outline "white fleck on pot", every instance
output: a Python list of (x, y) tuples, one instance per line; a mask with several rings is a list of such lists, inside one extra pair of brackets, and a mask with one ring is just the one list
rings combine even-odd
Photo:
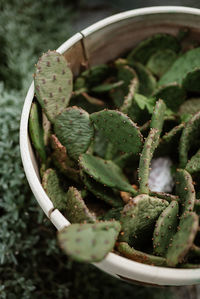
[[(74, 75), (78, 75), (82, 63), (87, 63), (91, 66), (112, 60), (131, 49), (142, 40), (156, 33), (168, 33), (176, 36), (181, 28), (189, 27), (191, 31), (190, 35), (192, 39), (200, 42), (200, 10), (186, 7), (164, 6), (138, 9), (120, 13), (102, 20), (76, 34), (60, 46), (57, 51), (63, 54), (70, 63)], [(115, 277), (131, 282), (153, 285), (191, 285), (200, 283), (200, 269), (185, 269), (167, 268), (147, 265), (130, 260), (110, 252), (103, 261), (94, 264), (99, 268)], [(60, 230), (71, 223), (56, 209), (44, 190), (41, 184), (37, 163), (28, 135), (28, 122), (31, 105), (34, 95), (34, 83), (32, 82), (25, 100), (21, 118), (20, 135), (20, 143), (21, 155), (25, 172), (31, 188), (39, 204), (47, 216), (59, 231)]]

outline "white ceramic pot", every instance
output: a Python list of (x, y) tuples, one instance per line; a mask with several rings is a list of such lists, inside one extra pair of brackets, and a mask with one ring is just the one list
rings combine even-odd
[[(161, 6), (138, 9), (120, 13), (102, 20), (76, 34), (59, 47), (57, 51), (63, 54), (71, 64), (71, 67), (74, 75), (78, 75), (82, 63), (87, 63), (91, 66), (97, 64), (109, 61), (119, 56), (124, 52), (129, 50), (134, 47), (137, 43), (155, 33), (162, 33), (177, 34), (180, 28), (188, 27), (191, 31), (190, 35), (193, 40), (200, 42), (200, 10), (191, 8), (183, 7), (169, 6), (163, 7)], [(200, 283), (200, 269), (180, 269), (159, 267), (142, 264), (117, 255), (110, 252), (102, 262), (94, 264), (100, 269), (118, 278), (131, 282), (154, 285), (188, 285)], [(70, 224), (66, 218), (56, 209), (44, 190), (41, 184), (36, 160), (29, 140), (28, 131), (28, 122), (30, 109), (34, 94), (34, 83), (32, 83), (29, 89), (25, 100), (21, 118), (20, 135), (20, 143), (21, 155), (25, 172), (31, 188), (39, 204), (47, 216), (59, 231)]]

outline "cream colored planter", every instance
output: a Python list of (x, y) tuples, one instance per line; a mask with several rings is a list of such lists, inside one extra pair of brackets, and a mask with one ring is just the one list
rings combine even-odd
[[(121, 13), (102, 20), (76, 34), (59, 47), (57, 51), (63, 54), (71, 64), (74, 75), (78, 75), (82, 63), (87, 63), (91, 66), (100, 63), (104, 63), (113, 59), (132, 48), (139, 42), (150, 35), (157, 33), (164, 33), (177, 34), (180, 28), (187, 27), (191, 28), (191, 34), (192, 38), (200, 42), (200, 10), (191, 8), (171, 6), (167, 7), (160, 6), (133, 10)], [(200, 269), (181, 269), (157, 267), (138, 263), (112, 253), (110, 253), (102, 262), (94, 264), (100, 269), (118, 278), (126, 280), (145, 284), (162, 285), (188, 285), (200, 283)], [(41, 184), (36, 160), (29, 140), (28, 131), (28, 121), (30, 109), (34, 94), (34, 83), (32, 83), (29, 89), (25, 100), (21, 118), (20, 135), (20, 143), (21, 155), (25, 172), (31, 188), (39, 204), (47, 216), (55, 226), (59, 230), (70, 224), (68, 220), (56, 209), (55, 210), (53, 204), (46, 194)]]

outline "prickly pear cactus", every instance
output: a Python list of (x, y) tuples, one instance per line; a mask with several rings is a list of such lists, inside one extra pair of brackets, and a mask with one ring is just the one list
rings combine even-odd
[(86, 222), (93, 223), (96, 221), (96, 217), (90, 212), (82, 198), (81, 194), (76, 188), (72, 187), (68, 188), (66, 205), (65, 214), (68, 220), (72, 223), (82, 223)]
[(143, 40), (130, 51), (127, 56), (119, 57), (109, 63), (91, 66), (83, 65), (84, 70), (76, 77), (72, 78), (70, 66), (62, 55), (54, 51), (50, 51), (43, 55), (37, 64), (35, 78), (35, 98), (30, 112), (29, 131), (40, 171), (43, 187), (53, 204), (72, 224), (57, 234), (60, 246), (69, 257), (77, 261), (88, 262), (100, 262), (113, 248), (118, 254), (134, 261), (154, 266), (188, 268), (200, 268), (199, 226), (200, 206), (200, 92), (199, 84), (200, 71), (200, 48), (193, 43), (193, 37), (187, 29), (187, 43), (192, 39), (192, 47), (186, 46), (182, 40), (183, 31), (176, 36), (160, 33)]
[(91, 115), (90, 117), (92, 121), (97, 129), (101, 130), (105, 137), (109, 141), (114, 144), (115, 147), (120, 151), (128, 153), (132, 153), (136, 154), (140, 152), (142, 145), (143, 139), (138, 127), (133, 121), (124, 114), (118, 111), (112, 110), (102, 110), (104, 111), (97, 112)]
[(54, 127), (55, 132), (58, 138), (64, 146), (65, 146), (70, 157), (77, 160), (80, 155), (81, 154), (87, 151), (93, 137), (94, 131), (93, 127), (90, 120), (88, 113), (82, 109), (77, 107), (69, 107), (59, 115), (56, 117)]
[(118, 251), (123, 255), (128, 258), (135, 261), (155, 266), (167, 266), (166, 259), (161, 257), (156, 257), (158, 256), (148, 254), (134, 249), (134, 248), (128, 245), (128, 243), (124, 242), (120, 242), (117, 246)]
[(66, 108), (69, 102), (71, 96), (72, 90), (72, 73), (68, 63), (62, 55), (55, 51), (49, 51), (40, 58), (36, 66), (36, 71), (34, 75), (35, 90), (37, 98), (41, 106), (44, 110), (48, 118), (52, 122), (54, 122), (55, 117), (62, 111)]
[(196, 214), (192, 212), (188, 212), (187, 214), (182, 217), (179, 224), (179, 228), (177, 232), (174, 236), (171, 245), (168, 250), (166, 256), (168, 265), (173, 267), (177, 265), (179, 263), (183, 262), (186, 255), (192, 246), (195, 237), (198, 229), (199, 223), (198, 225), (199, 220), (197, 215)]
[(121, 228), (119, 222), (115, 221), (107, 221), (103, 222), (99, 222), (94, 224), (73, 224), (59, 232), (58, 237), (59, 243), (62, 249), (73, 259), (79, 262), (96, 262), (100, 261), (112, 250), (114, 246), (119, 232)]
[(169, 205), (160, 215), (156, 223), (153, 235), (153, 244), (154, 252), (156, 255), (165, 256), (168, 248), (169, 247), (172, 240), (172, 238), (176, 232), (178, 223), (179, 211), (179, 206), (177, 201), (172, 201)]
[(46, 153), (44, 141), (44, 132), (41, 121), (41, 117), (37, 103), (35, 102), (36, 103), (32, 103), (29, 120), (29, 130), (31, 137), (32, 142), (42, 161), (45, 162), (46, 158)]

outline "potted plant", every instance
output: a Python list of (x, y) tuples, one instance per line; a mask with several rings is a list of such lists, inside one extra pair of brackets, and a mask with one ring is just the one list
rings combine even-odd
[[(198, 209), (191, 173), (198, 172), (197, 160), (198, 154), (188, 162), (188, 154), (192, 140), (196, 139), (199, 115), (190, 116), (184, 101), (189, 94), (198, 92), (198, 70), (195, 60), (198, 55), (197, 51), (189, 51), (193, 41), (198, 42), (199, 36), (198, 20), (200, 12), (196, 9), (172, 7), (155, 7), (126, 12), (103, 20), (77, 34), (65, 43), (55, 52), (46, 53), (38, 63), (35, 78), (35, 90), (33, 82), (26, 97), (21, 121), (20, 142), (23, 163), (29, 183), (39, 203), (54, 225), (61, 231), (59, 238), (68, 253), (78, 260), (95, 262), (98, 267), (117, 277), (124, 279), (160, 285), (177, 285), (199, 283), (199, 269), (183, 269), (163, 268), (159, 266), (169, 266), (173, 267), (182, 262), (188, 252), (188, 246), (198, 253), (198, 248), (192, 245), (198, 230), (198, 214), (192, 210)], [(34, 91), (48, 119), (42, 119), (47, 124), (52, 123), (55, 135), (51, 136), (52, 149), (56, 161), (62, 164), (62, 155), (66, 153), (65, 145), (69, 154), (68, 169), (62, 170), (79, 185), (79, 175), (87, 188), (95, 196), (99, 192), (104, 199), (111, 201), (115, 196), (115, 200), (111, 203), (115, 209), (114, 217), (110, 216), (102, 222), (96, 222), (96, 218), (87, 208), (80, 197), (85, 197), (74, 187), (70, 187), (67, 194), (68, 208), (68, 219), (61, 213), (62, 205), (57, 200), (63, 196), (58, 186), (58, 176), (52, 168), (46, 169), (49, 162), (40, 142), (41, 132), (37, 121), (39, 114), (37, 104), (33, 103)], [(149, 187), (150, 164), (156, 148), (163, 152), (168, 147), (174, 156), (172, 143), (182, 134), (179, 147), (180, 165), (176, 175), (178, 183), (176, 189), (182, 206), (178, 209), (177, 195), (161, 194)], [(140, 154), (138, 182), (134, 187), (125, 179), (120, 167), (136, 154)], [(100, 111), (89, 114), (84, 110), (74, 106), (65, 109), (69, 102), (72, 89), (72, 78), (71, 69), (76, 80), (73, 95), (76, 99), (80, 94), (88, 102), (100, 107)], [(140, 253), (129, 245), (145, 243), (148, 238), (149, 227), (157, 220), (153, 235), (154, 252), (161, 257)], [(93, 156), (90, 146), (94, 140), (94, 130), (100, 132), (109, 144), (105, 158), (96, 158), (97, 154), (101, 156), (97, 149)], [(159, 140), (165, 118), (169, 119), (171, 123), (176, 123), (175, 117), (180, 112), (182, 116), (180, 124), (175, 126)], [(30, 114), (30, 134), (41, 161), (45, 162), (39, 171), (39, 164), (30, 144), (28, 134), (28, 124)], [(93, 95), (109, 92), (113, 99), (116, 110), (100, 98), (93, 97)], [(137, 261), (130, 260), (114, 253), (110, 253), (104, 257), (113, 247), (119, 233), (117, 248), (120, 253)], [(180, 52), (178, 39), (182, 39), (186, 26), (189, 33), (185, 38), (182, 46), (186, 54), (179, 58)], [(98, 243), (95, 250), (90, 252), (91, 245), (84, 246), (78, 241), (83, 237), (87, 245), (91, 242)], [(87, 80), (95, 80), (101, 76), (108, 81), (100, 84), (90, 84)], [(83, 219), (94, 224), (73, 225), (69, 226), (69, 222), (82, 222)], [(119, 194), (116, 189), (120, 191), (121, 198), (128, 203), (122, 208), (120, 199), (116, 199)], [(133, 48), (126, 59), (116, 59)], [(59, 101), (52, 105), (52, 99), (56, 91)], [(99, 189), (99, 183), (112, 189), (113, 195), (106, 188)], [(89, 65), (89, 71), (81, 72), (84, 65)], [(167, 257), (163, 258), (166, 253), (166, 242), (171, 249), (167, 250)], [(79, 254), (78, 245), (84, 252), (84, 256)], [(134, 118), (139, 122), (140, 128), (135, 125)], [(118, 80), (113, 82), (112, 76), (117, 76)], [(70, 67), (64, 62), (65, 58), (70, 63)], [(56, 68), (56, 73), (52, 73), (52, 66)], [(123, 92), (126, 100), (121, 102)], [(139, 106), (132, 112), (133, 105)], [(111, 161), (116, 154), (115, 164)], [(138, 263), (139, 260), (151, 265)], [(177, 212), (182, 218), (178, 221)], [(151, 123), (147, 122), (151, 114)], [(144, 144), (142, 134), (146, 137)], [(40, 174), (43, 176), (41, 185)], [(91, 72), (98, 73), (96, 77)], [(196, 104), (194, 99), (191, 106)], [(92, 88), (93, 94), (89, 95)], [(113, 217), (117, 220), (110, 221)], [(66, 238), (69, 245), (65, 244)], [(109, 76), (103, 76), (108, 72)], [(108, 65), (111, 61), (116, 61)], [(170, 241), (173, 236), (174, 241)]]

